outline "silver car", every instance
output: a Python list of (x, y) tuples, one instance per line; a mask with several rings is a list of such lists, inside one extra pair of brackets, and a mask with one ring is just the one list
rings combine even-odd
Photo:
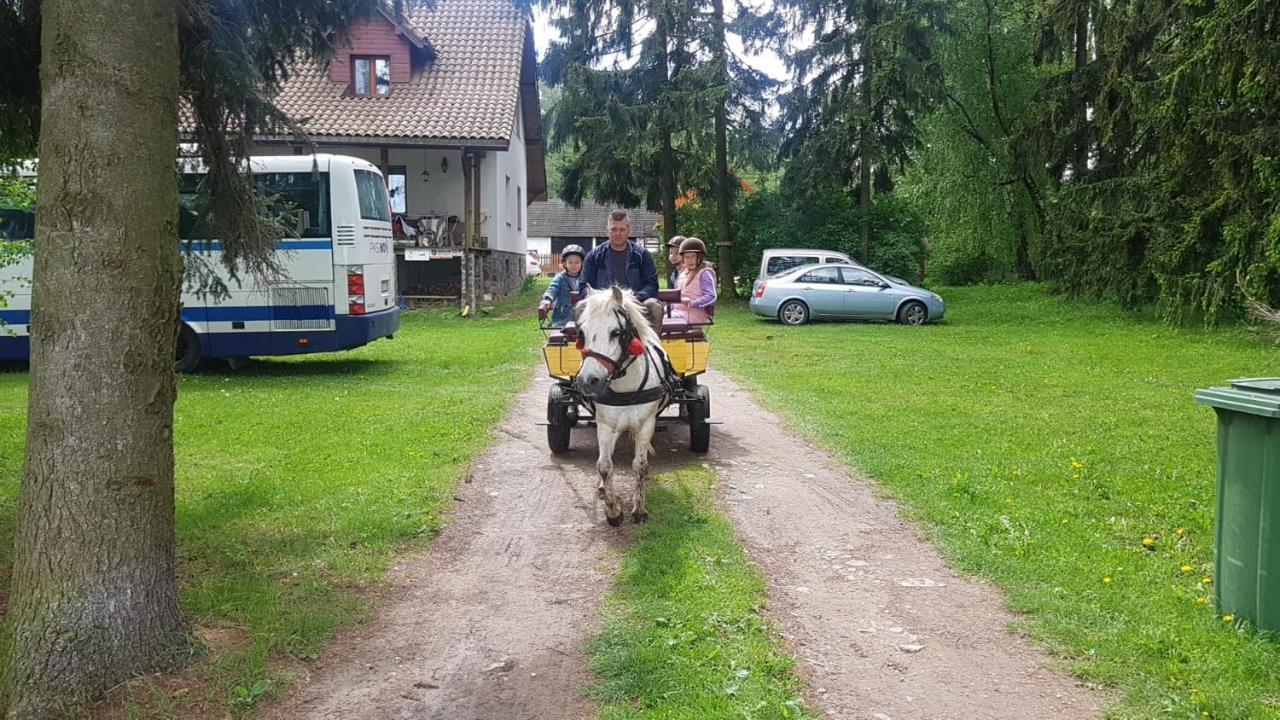
[(945, 304), (940, 296), (927, 290), (913, 286), (900, 279), (849, 264), (833, 264), (807, 265), (768, 278), (756, 280), (750, 301), (750, 308), (755, 314), (777, 318), (785, 325), (802, 325), (813, 319), (849, 319), (894, 320), (904, 324), (917, 325), (941, 319), (945, 313)]

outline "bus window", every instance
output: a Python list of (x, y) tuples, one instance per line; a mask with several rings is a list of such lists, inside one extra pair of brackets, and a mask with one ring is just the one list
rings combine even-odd
[[(330, 238), (330, 211), (329, 178), (327, 173), (302, 172), (298, 173), (255, 173), (255, 180), (259, 191), (275, 199), (273, 206), (277, 206), (292, 217), (303, 211), (302, 217), (306, 222), (298, 236), (304, 238)], [(198, 230), (199, 212), (197, 204), (201, 174), (185, 174), (182, 179), (179, 197), (179, 238), (184, 239), (214, 239), (210, 238), (195, 238), (203, 229)], [(292, 221), (288, 226), (294, 228)]]
[(358, 194), (361, 219), (391, 222), (389, 204), (384, 181), (377, 174), (364, 170), (354, 170)]
[(260, 190), (277, 198), (289, 209), (305, 211), (306, 224), (299, 236), (305, 238), (330, 238), (330, 208), (329, 177), (327, 173), (306, 173), (259, 173), (254, 175)]

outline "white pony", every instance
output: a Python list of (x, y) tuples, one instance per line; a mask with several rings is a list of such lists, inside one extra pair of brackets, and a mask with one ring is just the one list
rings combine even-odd
[(622, 519), (622, 509), (612, 484), (612, 455), (619, 435), (630, 430), (634, 438), (635, 454), (632, 467), (637, 479), (631, 512), (634, 522), (644, 522), (648, 516), (645, 506), (644, 488), (649, 469), (649, 454), (658, 416), (673, 398), (669, 361), (657, 335), (647, 322), (644, 310), (631, 291), (615, 287), (610, 291), (594, 291), (573, 307), (583, 361), (575, 382), (585, 402), (593, 406), (599, 452), (597, 467), (600, 478), (597, 492), (604, 498), (606, 517), (610, 525), (618, 526)]

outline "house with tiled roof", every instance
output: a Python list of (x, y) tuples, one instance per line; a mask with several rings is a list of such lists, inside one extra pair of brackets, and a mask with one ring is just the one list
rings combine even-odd
[(588, 250), (607, 240), (608, 217), (613, 210), (623, 209), (627, 212), (631, 230), (631, 239), (639, 242), (653, 252), (660, 247), (662, 217), (660, 213), (641, 209), (616, 207), (584, 199), (577, 208), (559, 199), (532, 202), (528, 209), (528, 248), (531, 254), (536, 253), (547, 270), (558, 270), (560, 253), (566, 245), (577, 244)]
[[(438, 0), (409, 4), (403, 17), (384, 11), (354, 23), (347, 41), (328, 63), (306, 62), (293, 67), (276, 101), (279, 108), (301, 123), (310, 139), (323, 151), (360, 157), (379, 165), (387, 179), (396, 221), (399, 290), (405, 296), (456, 296), (464, 282), (464, 267), (477, 277), (478, 294), (507, 295), (523, 282), (527, 241), (527, 204), (547, 197), (534, 43), (528, 19), (512, 0)], [(305, 153), (296, 137), (258, 136), (255, 154)]]

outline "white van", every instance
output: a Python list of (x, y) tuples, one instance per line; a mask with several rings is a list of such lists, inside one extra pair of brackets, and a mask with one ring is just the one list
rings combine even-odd
[(763, 253), (758, 278), (763, 279), (774, 276), (796, 267), (804, 265), (822, 263), (846, 263), (859, 267), (863, 266), (845, 254), (834, 251), (819, 249), (789, 248), (766, 249)]

